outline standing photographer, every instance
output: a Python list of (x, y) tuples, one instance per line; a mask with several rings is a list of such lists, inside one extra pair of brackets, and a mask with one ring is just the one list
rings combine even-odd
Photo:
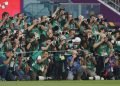
[(9, 22), (8, 24), (9, 18), (9, 13), (8, 12), (4, 12), (2, 15), (2, 20), (0, 22), (0, 28), (6, 28), (4, 29), (9, 28)]
[(106, 36), (104, 28), (101, 28), (99, 36), (99, 40), (98, 38), (97, 40), (94, 44), (93, 47), (96, 52), (95, 53), (99, 56), (97, 57), (96, 58), (97, 63), (96, 70), (97, 75), (101, 75), (102, 71), (103, 73), (104, 65), (104, 60), (106, 56), (109, 56), (113, 49), (113, 46), (111, 42), (109, 41), (107, 36)]
[(13, 54), (12, 50), (8, 49), (10, 50), (7, 50), (5, 56), (4, 57), (0, 57), (0, 75), (2, 80), (6, 80), (6, 78), (9, 79), (10, 79), (10, 78), (14, 80), (14, 78), (13, 77), (9, 77), (9, 75), (11, 76), (13, 75), (9, 74), (9, 66), (10, 63), (12, 58), (13, 58)]

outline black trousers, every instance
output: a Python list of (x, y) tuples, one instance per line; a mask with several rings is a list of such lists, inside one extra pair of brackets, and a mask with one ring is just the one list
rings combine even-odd
[(101, 56), (97, 56), (96, 59), (97, 63), (96, 68), (96, 73), (97, 75), (102, 76), (102, 72), (104, 71), (104, 61), (105, 57)]
[[(54, 63), (53, 67), (54, 65), (54, 72), (53, 70), (54, 74), (54, 79), (57, 80), (65, 80), (67, 77), (67, 73), (64, 61), (60, 61), (58, 62), (54, 62)], [(64, 67), (64, 68), (63, 69), (63, 67)], [(63, 72), (63, 70), (64, 70), (64, 71)]]

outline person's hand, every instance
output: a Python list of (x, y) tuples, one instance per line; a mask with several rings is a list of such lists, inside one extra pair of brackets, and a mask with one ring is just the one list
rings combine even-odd
[(77, 56), (78, 55), (74, 54), (72, 55), (73, 59), (77, 58)]
[(24, 37), (23, 36), (23, 34), (19, 34), (18, 38)]
[(18, 19), (20, 22), (23, 18), (24, 17), (19, 17)]
[(80, 15), (78, 18), (80, 21), (84, 21), (83, 20), (84, 17)]
[(22, 20), (24, 18), (23, 15), (20, 14), (18, 18), (18, 20)]
[(48, 58), (50, 56), (46, 55), (43, 55), (44, 58)]
[(113, 50), (112, 52), (111, 50), (109, 57), (112, 57), (114, 54)]
[(32, 38), (30, 41), (31, 44), (34, 40), (35, 42), (35, 38)]
[(8, 39), (5, 37), (3, 37), (2, 42), (3, 43)]
[(77, 58), (78, 53), (75, 49), (74, 51), (73, 49), (72, 54), (73, 59)]
[(15, 48), (16, 50), (19, 46), (20, 45), (16, 44)]
[(59, 11), (60, 9), (61, 8), (57, 7), (56, 11)]
[(25, 68), (25, 72), (28, 73), (30, 70), (30, 66), (27, 64)]
[(69, 22), (73, 19), (71, 18), (69, 18), (68, 21)]
[(41, 18), (39, 16), (38, 20), (40, 24), (41, 22)]
[(49, 56), (48, 52), (45, 52), (42, 57), (44, 58), (48, 58)]
[(13, 58), (14, 54), (12, 51), (11, 51), (9, 55), (9, 58)]
[(101, 38), (105, 38), (106, 36), (107, 35), (103, 33), (99, 33), (99, 36), (100, 34)]
[(90, 38), (92, 37), (92, 33), (89, 33), (87, 34), (89, 39)]
[(105, 40), (103, 37), (101, 40), (102, 44)]
[(13, 50), (15, 52), (19, 46), (20, 45), (16, 44)]
[(20, 70), (21, 68), (21, 66), (18, 66), (17, 69)]
[(65, 41), (63, 39), (61, 42), (61, 45), (65, 44)]
[(73, 19), (72, 15), (68, 15), (68, 22), (69, 22)]
[(104, 39), (106, 43), (108, 42), (108, 38), (106, 36)]
[(7, 21), (8, 20), (8, 16), (5, 16), (4, 19), (4, 21)]
[(63, 11), (64, 10), (60, 11), (60, 16), (64, 15), (66, 13)]
[(53, 37), (53, 33), (49, 33), (49, 38), (52, 38)]
[(40, 26), (42, 30), (45, 30), (45, 26), (42, 25)]
[(51, 45), (52, 43), (53, 42), (48, 42), (48, 45)]
[(62, 19), (65, 19), (67, 17), (64, 15), (63, 14)]
[(78, 53), (79, 52), (83, 49), (78, 48), (80, 49), (77, 49)]
[(34, 20), (33, 21), (33, 25), (37, 25), (38, 24), (38, 20), (36, 19)]

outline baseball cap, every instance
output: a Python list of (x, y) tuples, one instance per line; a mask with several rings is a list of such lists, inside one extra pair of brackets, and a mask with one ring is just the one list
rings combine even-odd
[(62, 40), (66, 40), (66, 38), (63, 34), (60, 38)]
[(81, 38), (80, 37), (76, 37), (76, 38), (71, 41), (73, 42), (81, 42)]

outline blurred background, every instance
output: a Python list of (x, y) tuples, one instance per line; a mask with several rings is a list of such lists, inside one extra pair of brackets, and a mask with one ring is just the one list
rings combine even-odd
[(24, 12), (27, 16), (31, 17), (35, 17), (35, 18), (43, 15), (47, 15), (47, 16), (53, 13), (56, 8), (57, 7), (59, 6), (64, 8), (69, 12), (75, 17), (77, 17), (79, 15), (84, 15), (87, 19), (88, 17), (89, 16), (94, 14), (98, 15), (96, 14), (102, 14), (109, 20), (107, 21), (112, 21), (117, 23), (118, 25), (120, 21), (120, 0), (0, 0), (0, 15), (5, 11), (9, 12), (12, 16), (20, 12)]

